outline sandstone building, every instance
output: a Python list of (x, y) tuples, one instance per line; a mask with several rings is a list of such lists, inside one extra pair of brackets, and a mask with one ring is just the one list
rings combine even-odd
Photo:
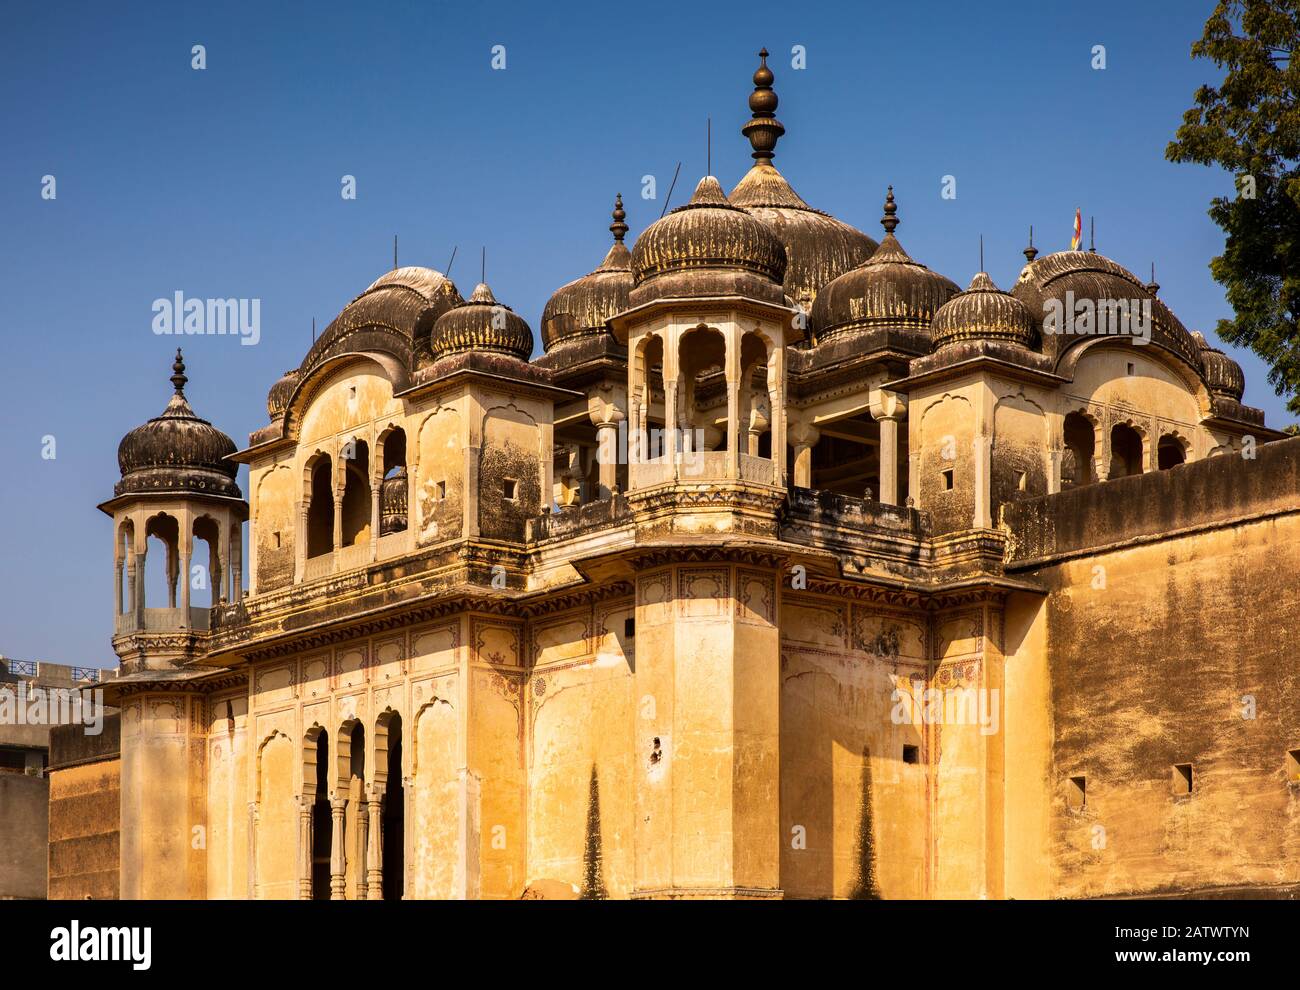
[[(880, 241), (805, 203), (772, 161), (783, 128), (765, 59), (750, 97), (753, 166), (728, 195), (713, 177), (629, 244), (620, 202), (600, 265), (556, 291), (544, 310), (536, 359), (532, 329), (482, 283), (468, 295), (431, 268), (396, 268), (359, 293), (268, 395), (269, 420), (242, 450), (189, 406), (179, 353), (165, 412), (125, 436), (112, 499), (119, 677), (105, 685), (121, 714), (120, 895), (127, 898), (884, 897), (888, 898), (1077, 897), (1232, 890), (1282, 895), (1300, 886), (1300, 625), (1300, 440), (1285, 440), (1244, 404), (1241, 368), (1178, 320), (1151, 285), (1094, 251), (1035, 252), (1005, 292), (979, 272), (965, 289), (909, 256), (898, 234), (901, 206), (887, 193)], [(1067, 301), (1150, 316), (1140, 335), (1046, 331), (1044, 313)], [(187, 581), (198, 540), (210, 547), (215, 603), (196, 608)], [(166, 569), (167, 601), (145, 601), (145, 567)]]

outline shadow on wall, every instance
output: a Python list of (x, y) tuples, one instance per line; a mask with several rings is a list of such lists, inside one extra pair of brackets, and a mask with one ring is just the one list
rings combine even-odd
[(860, 900), (877, 900), (881, 897), (876, 874), (876, 863), (872, 806), (872, 773), (869, 747), (864, 747), (862, 756), (861, 791), (858, 832), (858, 850), (857, 879), (850, 898)]
[(590, 778), (588, 810), (586, 824), (586, 841), (584, 851), (584, 876), (580, 899), (587, 900), (603, 900), (609, 898), (603, 881), (601, 825), (597, 766), (593, 764)]

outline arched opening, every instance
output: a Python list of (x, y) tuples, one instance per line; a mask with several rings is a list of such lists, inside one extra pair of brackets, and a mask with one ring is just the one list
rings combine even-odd
[(674, 422), (680, 431), (679, 447), (684, 453), (711, 450), (726, 450), (731, 439), (728, 435), (728, 389), (724, 373), (726, 358), (726, 340), (721, 332), (711, 327), (699, 326), (688, 331), (679, 339), (678, 360), (679, 374), (675, 410), (666, 410), (666, 422), (670, 429)]
[(315, 557), (330, 553), (333, 549), (333, 519), (334, 511), (332, 481), (332, 465), (330, 456), (321, 454), (311, 466), (310, 498), (307, 522), (307, 557)]
[(134, 610), (134, 590), (132, 578), (135, 572), (133, 561), (135, 532), (134, 523), (131, 519), (125, 519), (119, 528), (115, 558), (117, 598), (117, 610), (119, 614), (126, 614)]
[(657, 335), (650, 335), (638, 343), (634, 394), (629, 398), (632, 405), (631, 414), (634, 418), (633, 442), (637, 444), (635, 458), (640, 463), (661, 457), (666, 452), (662, 434), (665, 419), (656, 413), (654, 406), (656, 394), (662, 396), (663, 390), (662, 380), (664, 357), (663, 339)]
[(740, 451), (758, 457), (771, 457), (771, 435), (772, 413), (768, 391), (768, 379), (767, 368), (769, 353), (767, 341), (759, 334), (748, 332), (742, 336), (741, 350), (740, 425), (743, 435)]
[(401, 900), (404, 895), (405, 874), (404, 867), (404, 831), (405, 799), (402, 775), (402, 720), (398, 713), (390, 713), (385, 716), (387, 743), (387, 776), (382, 817), (382, 845), (383, 897), (387, 900)]
[(1111, 454), (1110, 479), (1142, 474), (1143, 443), (1141, 435), (1131, 426), (1121, 423), (1114, 426), (1111, 432)]
[(221, 596), (222, 569), (219, 546), (219, 526), (212, 518), (205, 516), (194, 521), (192, 536), (192, 549), (190, 563), (190, 573), (184, 577), (190, 582), (190, 607), (210, 608), (217, 603)]
[(1095, 480), (1093, 476), (1093, 460), (1095, 452), (1095, 437), (1093, 424), (1080, 412), (1070, 412), (1064, 419), (1064, 448), (1061, 470), (1061, 483), (1063, 488), (1090, 484)]
[(329, 782), (330, 756), (328, 734), (325, 729), (316, 729), (308, 738), (308, 745), (315, 748), (315, 788), (311, 811), (312, 856), (311, 863), (312, 899), (329, 900), (331, 893), (332, 822), (329, 794)]
[(1159, 470), (1166, 470), (1186, 462), (1186, 447), (1179, 437), (1171, 434), (1166, 434), (1160, 438), (1157, 448), (1157, 464)]
[[(176, 519), (166, 514), (159, 514), (149, 519), (146, 524), (146, 550), (144, 564), (145, 573), (142, 581), (146, 607), (162, 607), (175, 608), (177, 604), (177, 590), (179, 575), (179, 525)], [(165, 600), (166, 606), (159, 604)]]
[(381, 485), (381, 512), (380, 535), (406, 531), (408, 524), (408, 479), (406, 461), (406, 434), (401, 428), (395, 428), (382, 437), (383, 477)]
[(342, 519), (342, 546), (358, 545), (368, 541), (371, 534), (371, 512), (370, 463), (368, 445), (362, 440), (353, 439), (344, 445), (343, 457), (344, 479), (344, 492), (341, 509)]

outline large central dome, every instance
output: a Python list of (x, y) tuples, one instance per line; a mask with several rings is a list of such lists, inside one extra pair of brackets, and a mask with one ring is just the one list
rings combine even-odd
[(772, 163), (775, 145), (785, 128), (774, 116), (779, 100), (771, 85), (775, 78), (766, 63), (767, 50), (760, 51), (761, 64), (753, 76), (755, 88), (748, 101), (753, 117), (741, 130), (751, 141), (755, 163), (730, 194), (729, 201), (767, 224), (781, 241), (788, 256), (783, 289), (792, 302), (809, 312), (819, 291), (836, 277), (868, 260), (879, 245), (866, 234), (805, 202)]

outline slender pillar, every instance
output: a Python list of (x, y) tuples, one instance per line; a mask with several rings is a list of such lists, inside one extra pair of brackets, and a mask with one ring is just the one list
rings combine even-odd
[(727, 380), (727, 476), (736, 479), (739, 475), (739, 446), (740, 440), (739, 409), (740, 387), (738, 381)]
[[(819, 429), (802, 421), (796, 421), (790, 424), (789, 432), (790, 441), (794, 449), (793, 482), (794, 487), (812, 488), (812, 451), (820, 437)], [(777, 439), (774, 433), (774, 444)]]
[(332, 834), (331, 851), (331, 900), (344, 900), (346, 895), (345, 813), (347, 803), (346, 799), (334, 799), (330, 801), (331, 809)]
[(599, 424), (597, 428), (597, 450), (599, 477), (599, 499), (610, 499), (616, 485), (618, 462), (618, 423), (612, 421)]
[[(185, 553), (181, 558), (181, 591), (180, 600), (181, 618), (180, 622), (182, 628), (188, 628), (190, 624), (191, 578), (191, 562), (192, 558), (190, 553)], [(212, 576), (210, 571), (208, 576), (210, 581)]]
[(992, 438), (985, 436), (976, 436), (973, 441), (974, 449), (975, 479), (975, 505), (972, 525), (976, 528), (988, 528), (992, 527), (990, 476)]
[(356, 900), (364, 900), (367, 896), (367, 881), (369, 834), (369, 828), (368, 805), (364, 795), (364, 785), (362, 785), (355, 818), (357, 827), (356, 846)]
[(372, 561), (377, 560), (377, 545), (380, 532), (381, 507), (380, 502), (381, 498), (382, 474), (378, 482), (372, 480), (371, 489), (371, 522), (369, 546), (369, 556)]
[(342, 510), (343, 494), (335, 491), (333, 501), (333, 546), (335, 553), (342, 548)]
[(382, 790), (366, 804), (369, 822), (366, 865), (367, 881), (367, 900), (383, 900), (382, 849)]
[(879, 467), (881, 491), (881, 501), (886, 504), (894, 505), (898, 504), (898, 418), (887, 415), (879, 420), (880, 430), (880, 448)]
[(305, 795), (300, 800), (299, 823), (299, 900), (311, 900), (313, 896), (313, 844), (312, 811), (313, 799)]

